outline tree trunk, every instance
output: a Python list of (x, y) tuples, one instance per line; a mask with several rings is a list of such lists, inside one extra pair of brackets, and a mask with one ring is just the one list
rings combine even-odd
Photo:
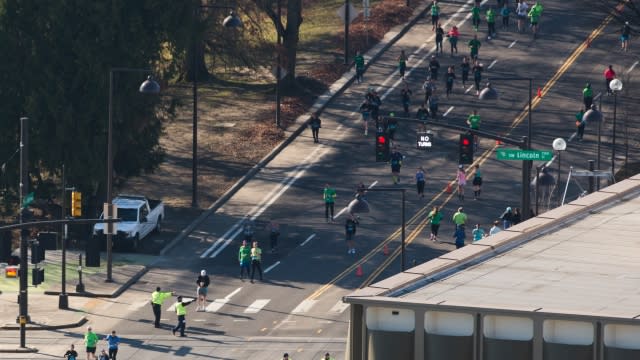
[[(205, 57), (205, 47), (203, 42), (199, 41), (196, 45), (198, 47), (194, 54), (194, 46), (192, 45), (189, 49), (187, 53), (186, 61), (186, 65), (187, 73), (186, 80), (191, 82), (194, 78), (194, 70), (197, 70), (197, 77), (198, 81), (208, 80), (210, 75), (206, 66)], [(194, 56), (196, 54), (195, 63), (194, 61)]]
[(295, 86), (297, 51), (299, 40), (299, 29), (303, 21), (302, 14), (302, 0), (287, 0), (287, 24), (286, 29), (283, 35), (283, 46), (285, 50), (286, 58), (285, 62), (287, 71), (287, 74), (283, 82), (284, 86), (290, 89)]

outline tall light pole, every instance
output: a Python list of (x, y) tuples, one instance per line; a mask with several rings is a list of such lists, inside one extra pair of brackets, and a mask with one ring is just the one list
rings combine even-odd
[[(522, 214), (523, 220), (529, 219), (531, 209), (530, 188), (532, 161), (530, 160), (524, 160), (522, 167), (522, 189), (521, 198)], [(529, 77), (502, 77), (500, 78), (491, 78), (490, 81), (528, 81), (529, 88), (528, 105), (528, 118), (526, 144), (526, 150), (531, 150), (532, 128), (532, 85), (533, 79)], [(499, 98), (499, 93), (488, 84), (480, 93), (478, 97), (481, 100), (495, 100)]]
[[(591, 109), (588, 109), (584, 114), (581, 120), (587, 124), (597, 122), (597, 159), (596, 166), (597, 170), (600, 170), (601, 136), (601, 131), (602, 123), (604, 120), (602, 113), (597, 109), (595, 104), (592, 104)], [(600, 183), (600, 179), (598, 176), (597, 181), (597, 188), (599, 191)]]
[[(109, 74), (109, 93), (108, 116), (107, 166), (107, 194), (106, 203), (111, 209), (113, 196), (112, 194), (113, 168), (113, 143), (112, 139), (113, 125), (113, 118), (114, 74), (118, 72), (152, 73), (152, 70), (148, 69), (122, 68), (111, 68)], [(106, 282), (112, 282), (112, 246), (113, 246), (111, 226), (105, 226), (105, 231), (107, 242), (107, 275)], [(160, 85), (150, 76), (139, 87), (139, 93), (150, 94), (158, 94), (160, 91)], [(103, 217), (107, 218), (107, 212), (105, 212)]]
[[(199, 41), (195, 29), (195, 25), (199, 18), (201, 8), (230, 8), (226, 6), (204, 5), (200, 5), (195, 8), (194, 13), (194, 26), (192, 60), (192, 88), (193, 98), (192, 121), (192, 202), (191, 207), (198, 207), (198, 77)], [(241, 21), (233, 11), (223, 21), (223, 27), (239, 27), (243, 25)]]
[(280, 0), (277, 0), (277, 22), (276, 29), (277, 43), (276, 72), (276, 109), (275, 113), (276, 117), (275, 121), (278, 128), (281, 126), (281, 95), (280, 90), (282, 73), (281, 75), (281, 53), (280, 55), (282, 41), (280, 33), (279, 28), (281, 24), (281, 4)]
[[(20, 241), (19, 296), (19, 315), (18, 320), (20, 327), (20, 348), (26, 348), (26, 324), (29, 320), (28, 309), (28, 263), (27, 259), (28, 255), (28, 241), (29, 231), (26, 229), (20, 229)], [(27, 214), (25, 199), (29, 191), (28, 150), (28, 127), (29, 119), (26, 117), (20, 117), (20, 182), (19, 186), (20, 196), (20, 205), (19, 222), (23, 223)]]
[(615, 166), (616, 144), (616, 124), (617, 102), (617, 95), (620, 90), (622, 90), (623, 84), (619, 79), (613, 79), (609, 84), (610, 89), (614, 92), (614, 102), (613, 125), (612, 144), (611, 167), (611, 172), (615, 182)]
[(563, 138), (557, 138), (553, 141), (552, 145), (553, 149), (557, 151), (558, 155), (558, 169), (556, 187), (558, 190), (558, 206), (562, 205), (561, 203), (560, 196), (561, 180), (560, 182), (561, 176), (561, 152), (566, 150), (567, 143), (566, 142)]

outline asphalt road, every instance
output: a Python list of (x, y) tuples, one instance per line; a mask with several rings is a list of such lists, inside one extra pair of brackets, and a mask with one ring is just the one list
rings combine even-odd
[[(349, 313), (339, 299), (354, 289), (400, 271), (399, 257), (394, 257), (401, 241), (395, 233), (401, 221), (401, 202), (398, 192), (369, 192), (370, 214), (363, 214), (356, 238), (357, 254), (348, 256), (344, 242), (344, 212), (331, 224), (325, 223), (321, 188), (328, 181), (338, 190), (336, 213), (349, 202), (359, 181), (375, 188), (392, 187), (389, 165), (374, 162), (373, 135), (364, 138), (357, 108), (367, 87), (374, 86), (383, 97), (383, 112), (401, 112), (396, 61), (402, 48), (409, 56), (407, 82), (413, 93), (412, 117), (423, 94), (421, 87), (426, 75), (424, 58), (431, 55), (434, 45), (429, 18), (422, 20), (365, 73), (365, 83), (354, 85), (322, 112), (321, 144), (314, 144), (309, 131), (304, 133), (228, 203), (196, 229), (183, 243), (168, 254), (138, 283), (117, 300), (95, 302), (84, 309), (93, 316), (92, 325), (102, 333), (115, 328), (124, 336), (135, 340), (125, 358), (156, 358), (166, 353), (192, 357), (206, 354), (223, 358), (250, 358), (243, 350), (256, 348), (251, 358), (277, 358), (284, 350), (295, 354), (296, 359), (316, 358), (328, 349), (342, 359)], [(582, 104), (581, 89), (587, 81), (593, 82), (596, 95), (604, 89), (603, 71), (610, 62), (623, 77), (625, 88), (618, 98), (618, 117), (633, 114), (633, 79), (638, 61), (637, 52), (618, 52), (617, 24), (607, 24), (588, 49), (578, 47), (603, 21), (603, 16), (575, 1), (545, 2), (540, 38), (533, 40), (531, 35), (498, 30), (498, 36), (490, 41), (483, 39), (479, 57), (485, 68), (484, 77), (534, 77), (534, 96), (540, 87), (543, 96), (535, 102), (533, 114), (533, 148), (548, 150), (557, 136), (571, 141), (562, 156), (563, 178), (568, 167), (587, 168), (587, 160), (596, 158), (595, 129), (588, 124), (584, 141), (578, 142), (571, 137), (575, 129), (573, 117)], [(436, 139), (433, 150), (417, 150), (414, 146), (416, 125), (401, 123), (396, 142), (405, 156), (400, 187), (407, 188), (406, 215), (406, 264), (424, 262), (454, 249), (450, 217), (458, 206), (464, 206), (469, 216), (468, 224), (479, 223), (487, 229), (507, 206), (520, 207), (521, 162), (495, 160), (494, 141), (482, 138), (477, 155), (485, 180), (481, 200), (473, 201), (469, 188), (464, 203), (442, 190), (454, 178), (457, 165), (457, 133), (432, 127)], [(493, 82), (501, 95), (499, 101), (481, 102), (457, 80), (450, 100), (441, 93), (440, 108), (444, 121), (461, 126), (470, 112), (477, 108), (482, 118), (482, 129), (516, 137), (526, 135), (527, 117), (513, 125), (527, 104), (528, 90), (527, 81)], [(208, 312), (195, 312), (193, 305), (188, 316), (188, 339), (183, 342), (170, 337), (168, 326), (176, 317), (165, 305), (163, 330), (151, 327), (148, 295), (156, 285), (191, 297), (195, 292), (195, 277), (204, 268), (212, 275)], [(263, 269), (269, 268), (262, 282), (252, 283), (238, 279), (237, 251), (241, 237), (237, 226), (245, 215), (263, 222), (275, 217), (283, 226), (279, 253), (263, 255)], [(467, 55), (466, 43), (472, 33), (465, 10), (456, 13), (463, 1), (441, 3), (445, 30), (457, 23), (462, 35), (457, 56), (440, 55), (441, 77), (447, 65), (456, 65), (457, 76), (462, 55)], [(429, 242), (424, 211), (435, 205), (444, 205), (445, 220), (441, 228), (442, 243)], [(602, 129), (602, 169), (610, 167), (611, 114), (612, 96), (602, 97), (606, 120)], [(413, 176), (418, 165), (427, 170), (426, 198), (416, 197)], [(64, 339), (57, 346), (79, 341), (75, 331), (57, 334)], [(266, 251), (268, 242), (265, 230), (255, 234)], [(630, 159), (638, 159), (638, 146), (631, 142)], [(578, 185), (571, 183), (569, 194), (573, 198), (581, 191)], [(363, 276), (356, 276), (357, 265), (362, 266)], [(237, 339), (240, 350), (233, 348), (231, 339)], [(389, 256), (383, 254), (383, 244), (388, 244)], [(580, 179), (579, 186), (586, 187), (586, 179)], [(260, 347), (260, 339), (271, 340)], [(558, 160), (549, 165), (555, 170)], [(438, 89), (445, 90), (442, 80)], [(624, 156), (623, 146), (617, 151)]]

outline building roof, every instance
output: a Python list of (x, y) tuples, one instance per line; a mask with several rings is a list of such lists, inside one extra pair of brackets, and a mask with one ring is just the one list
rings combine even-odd
[(389, 301), (512, 310), (533, 311), (631, 319), (640, 315), (640, 225), (640, 176), (636, 176), (543, 214), (493, 236), (451, 252), (431, 261), (355, 292), (345, 298), (347, 302), (357, 303), (366, 298)]

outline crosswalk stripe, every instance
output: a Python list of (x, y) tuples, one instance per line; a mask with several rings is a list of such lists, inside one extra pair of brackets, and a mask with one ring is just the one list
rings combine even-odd
[(295, 314), (304, 313), (308, 312), (317, 302), (317, 300), (308, 299), (303, 301), (302, 301), (297, 307), (293, 309), (291, 313)]
[(259, 299), (255, 301), (244, 310), (244, 313), (256, 313), (258, 312), (270, 302), (270, 299)]
[(328, 311), (331, 313), (341, 313), (345, 311), (349, 306), (349, 304), (347, 303), (345, 303), (341, 300), (340, 300)]
[(225, 304), (229, 302), (230, 299), (226, 298), (222, 299), (216, 299), (210, 304), (206, 307), (205, 311), (208, 312), (214, 313), (220, 310)]
[(135, 311), (151, 303), (147, 300), (144, 301), (140, 301), (135, 303), (132, 303), (129, 307), (129, 311)]

